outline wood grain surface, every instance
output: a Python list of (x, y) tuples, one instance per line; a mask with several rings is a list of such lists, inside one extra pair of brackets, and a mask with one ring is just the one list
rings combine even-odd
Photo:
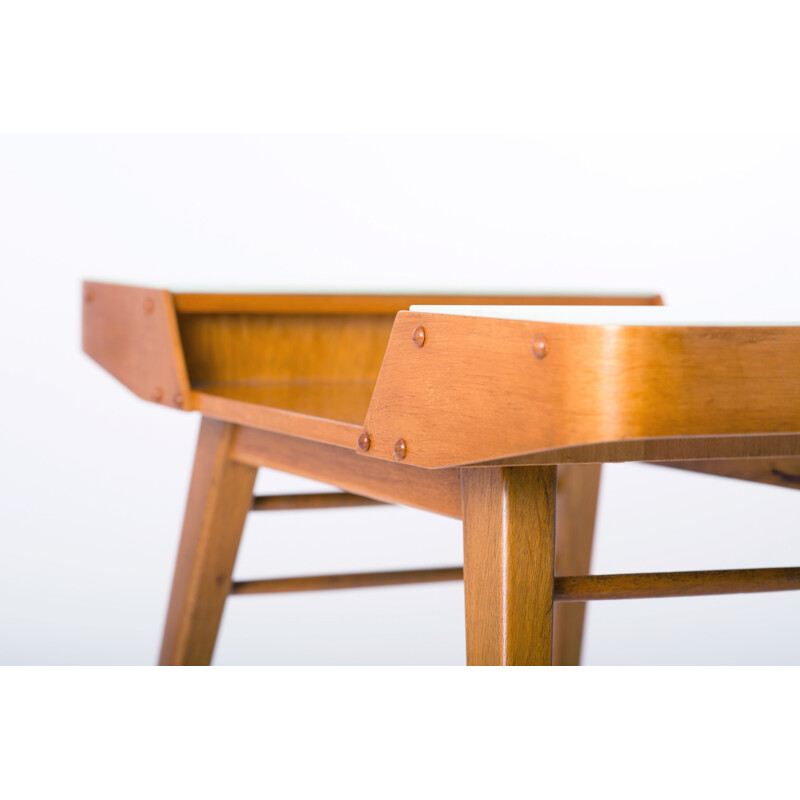
[[(678, 438), (797, 434), (800, 430), (800, 327), (691, 327), (580, 325), (402, 312), (397, 317), (365, 423), (374, 443), (366, 458), (391, 460), (393, 443), (400, 437), (407, 443), (406, 462), (427, 467), (454, 466), (517, 458), (542, 451), (668, 437)], [(420, 325), (427, 331), (424, 347), (416, 347), (411, 336)], [(533, 343), (541, 339), (547, 341), (546, 357), (535, 357)], [(610, 460), (601, 451), (596, 461)]]
[(659, 598), (800, 590), (800, 568), (769, 568), (757, 569), (608, 575), (562, 577), (556, 578), (554, 597), (559, 602), (580, 602), (597, 600)]
[(229, 591), (234, 564), (245, 520), (252, 503), (253, 487), (257, 471), (255, 467), (233, 461), (230, 457), (234, 428), (229, 424), (205, 418), (201, 424), (195, 460), (178, 553), (160, 657), (161, 665), (205, 665), (210, 663), (225, 602)]
[(349, 492), (391, 503), (398, 503), (456, 518), (461, 518), (461, 483), (459, 470), (427, 470), (396, 462), (374, 462), (361, 458), (354, 449), (334, 446), (252, 428), (241, 428), (234, 439), (231, 454), (232, 458), (254, 467), (265, 466), (316, 480)]
[(393, 323), (392, 315), (301, 314), (293, 313), (284, 315), (248, 314), (179, 314), (178, 319), (189, 375), (193, 386), (201, 388), (210, 384), (245, 384), (317, 381), (368, 381), (375, 383)]
[(556, 467), (545, 466), (462, 470), (465, 602), (466, 614), (467, 660), (469, 665), (548, 665), (552, 663), (553, 631), (553, 598), (555, 535)]
[[(553, 601), (557, 603), (555, 609), (582, 607), (587, 601), (626, 599), (644, 599), (800, 590), (800, 568), (757, 569), (583, 576), (556, 576), (554, 580)], [(231, 594), (255, 594), (312, 591), (463, 580), (464, 570), (459, 567), (389, 572), (362, 573), (239, 581), (232, 583)], [(562, 665), (574, 665), (565, 661)]]
[(82, 343), (84, 352), (140, 398), (171, 407), (186, 410), (190, 408), (189, 378), (183, 356), (175, 311), (170, 293), (163, 291), (129, 287), (86, 281), (83, 285)]

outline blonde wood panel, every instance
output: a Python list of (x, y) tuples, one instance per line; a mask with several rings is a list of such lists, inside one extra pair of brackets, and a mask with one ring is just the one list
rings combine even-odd
[(465, 603), (466, 613), (467, 661), (469, 665), (548, 665), (552, 663), (556, 478), (556, 467), (462, 469)]
[[(589, 574), (601, 471), (601, 466), (594, 464), (564, 465), (558, 467), (558, 488), (556, 504), (556, 532), (555, 576), (580, 576)], [(557, 604), (554, 611), (554, 664), (562, 666), (577, 666), (580, 662), (585, 613), (585, 603)]]
[[(512, 459), (547, 450), (666, 437), (721, 437), (760, 434), (800, 433), (800, 369), (796, 369), (800, 347), (800, 328), (728, 328), (576, 325), (401, 312), (397, 318), (365, 423), (374, 443), (366, 457), (394, 459), (393, 444), (401, 437), (406, 443), (405, 460), (421, 466), (436, 467)], [(420, 326), (425, 329), (425, 346), (416, 347), (411, 335)], [(601, 451), (599, 461), (608, 460)]]
[(161, 665), (205, 665), (210, 663), (225, 602), (230, 588), (233, 568), (246, 516), (251, 507), (254, 481), (257, 471), (255, 467), (232, 461), (230, 457), (234, 428), (228, 424), (204, 417), (201, 425), (160, 656)]
[(467, 304), (496, 305), (662, 305), (661, 297), (657, 295), (464, 295), (386, 294), (284, 294), (179, 292), (174, 295), (177, 311), (182, 314), (391, 314), (415, 304), (446, 304), (463, 305)]
[(182, 352), (174, 307), (170, 294), (165, 291), (85, 281), (83, 285), (83, 323), (82, 328), (83, 350), (99, 364), (139, 397), (176, 408), (188, 409), (190, 400), (188, 376)]
[(394, 319), (388, 315), (343, 315), (329, 314), (307, 315), (294, 313), (281, 315), (229, 314), (180, 314), (178, 318), (186, 356), (187, 367), (193, 386), (202, 387), (211, 384), (302, 381), (374, 381), (377, 376)]
[(368, 460), (359, 457), (355, 450), (251, 428), (240, 428), (234, 440), (231, 457), (250, 466), (265, 466), (320, 481), (346, 491), (386, 502), (402, 504), (456, 518), (461, 518), (461, 486), (459, 470), (427, 470), (403, 464)]

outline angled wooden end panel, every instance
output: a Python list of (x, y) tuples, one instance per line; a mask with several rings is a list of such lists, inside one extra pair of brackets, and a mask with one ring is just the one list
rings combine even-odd
[(89, 282), (83, 283), (83, 351), (139, 397), (168, 406), (185, 409), (190, 408), (190, 389), (172, 297), (168, 291)]
[[(366, 428), (373, 442), (367, 457), (392, 460), (396, 441), (405, 441), (405, 462), (427, 467), (479, 464), (572, 447), (700, 437), (719, 437), (794, 434), (800, 430), (800, 329), (789, 327), (697, 327), (578, 325), (402, 312), (397, 317), (366, 419)], [(654, 446), (651, 460), (697, 457), (680, 454), (660, 457), (669, 447)], [(416, 347), (412, 334), (419, 326), (425, 329), (424, 345)], [(594, 461), (612, 460), (601, 449)], [(734, 447), (726, 456), (739, 455)]]
[[(467, 465), (574, 444), (616, 438), (623, 433), (614, 383), (606, 374), (617, 365), (616, 329), (610, 327), (544, 324), (513, 320), (399, 312), (364, 423), (373, 443), (366, 457), (390, 460), (395, 458), (394, 445), (401, 438), (406, 444), (405, 461), (427, 467)], [(546, 357), (538, 359), (532, 349), (535, 341), (545, 341)], [(416, 346), (412, 334), (420, 327), (425, 331), (424, 344)]]

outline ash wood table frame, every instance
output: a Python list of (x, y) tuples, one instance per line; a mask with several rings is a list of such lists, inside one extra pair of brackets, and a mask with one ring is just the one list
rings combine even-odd
[[(228, 594), (313, 590), (465, 579), (468, 664), (578, 664), (585, 600), (800, 589), (800, 569), (782, 569), (616, 576), (588, 576), (601, 463), (634, 460), (798, 488), (800, 484), (800, 380), (785, 371), (787, 357), (800, 345), (798, 328), (652, 328), (564, 325), (403, 312), (410, 303), (660, 304), (658, 297), (598, 298), (555, 297), (453, 298), (169, 294), (164, 291), (87, 282), (84, 286), (84, 350), (135, 393), (149, 401), (203, 414), (160, 659), (161, 664), (209, 664)], [(403, 504), (464, 520), (464, 566), (426, 570), (233, 582), (233, 568), (245, 519), (250, 511), (344, 507), (377, 502)], [(253, 499), (253, 483), (261, 465), (328, 482), (342, 494)]]

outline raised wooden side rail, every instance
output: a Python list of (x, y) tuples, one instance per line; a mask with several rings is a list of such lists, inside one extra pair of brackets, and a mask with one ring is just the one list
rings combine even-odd
[[(779, 568), (631, 574), (555, 577), (553, 600), (559, 602), (579, 602), (616, 599), (639, 599), (800, 590), (800, 568)], [(463, 569), (459, 567), (416, 570), (376, 572), (244, 581), (233, 582), (230, 594), (260, 594), (357, 588), (463, 580)]]
[(307, 510), (383, 505), (390, 505), (386, 502), (347, 492), (328, 492), (324, 493), (316, 493), (262, 496), (253, 497), (252, 511)]

